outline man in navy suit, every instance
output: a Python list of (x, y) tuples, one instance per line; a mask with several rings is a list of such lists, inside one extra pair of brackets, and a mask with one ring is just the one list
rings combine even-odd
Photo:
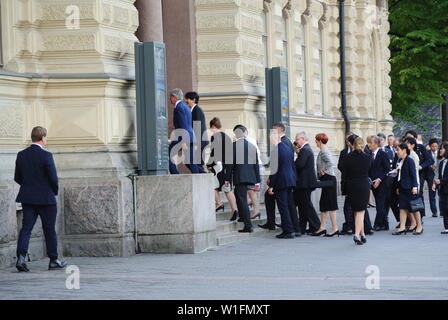
[(375, 198), (377, 212), (374, 224), (374, 231), (389, 230), (388, 213), (386, 210), (386, 203), (388, 194), (387, 175), (391, 169), (389, 157), (380, 147), (380, 136), (371, 136), (367, 138), (368, 146), (371, 152), (373, 161), (369, 172), (369, 176), (372, 181), (373, 194)]
[(17, 250), (17, 260), (16, 267), (20, 273), (29, 271), (25, 262), (25, 257), (28, 252), (28, 249), (31, 233), (38, 216), (40, 216), (46, 243), (47, 254), (50, 259), (49, 269), (60, 269), (66, 266), (68, 262), (58, 260), (57, 243), (57, 237), (55, 229), (57, 210), (56, 201), (56, 197), (58, 193), (58, 178), (52, 154), (44, 149), (47, 141), (47, 132), (45, 128), (41, 127), (34, 127), (31, 134), (32, 145), (26, 149), (18, 153), (16, 163), (14, 180), (20, 185), (20, 189), (16, 201), (22, 204), (23, 212), (23, 219), (22, 228), (19, 234)]
[(169, 168), (171, 174), (179, 174), (176, 166), (172, 160), (172, 157), (182, 149), (185, 155), (185, 164), (192, 174), (201, 173), (199, 166), (194, 160), (193, 149), (194, 151), (195, 136), (192, 127), (192, 118), (191, 111), (183, 100), (183, 93), (181, 89), (177, 88), (170, 91), (170, 101), (174, 106), (173, 117), (174, 131), (175, 135), (173, 141), (171, 141), (169, 148)]
[(291, 191), (296, 185), (296, 181), (294, 161), (294, 155), (290, 147), (283, 143), (279, 134), (275, 132), (273, 132), (270, 137), (271, 144), (273, 147), (271, 154), (270, 167), (271, 174), (269, 178), (269, 188), (267, 192), (271, 195), (274, 195), (281, 217), (282, 233), (276, 236), (277, 238), (284, 239), (289, 239), (294, 238), (295, 231), (292, 223), (291, 214), (289, 211), (289, 204), (293, 196)]
[[(196, 145), (198, 145), (197, 150), (195, 150), (195, 161), (200, 158), (201, 164), (199, 168), (203, 174), (204, 172), (202, 166), (204, 165), (203, 156), (203, 152), (205, 148), (209, 143), (206, 131), (207, 131), (207, 127), (204, 112), (198, 104), (200, 97), (196, 92), (187, 92), (185, 95), (185, 101), (188, 106), (191, 110), (192, 118), (192, 127), (197, 141)], [(199, 124), (199, 126), (196, 125)]]
[[(275, 219), (275, 204), (276, 200), (274, 194), (270, 194), (267, 190), (264, 195), (267, 218), (266, 224), (260, 225), (258, 226), (264, 229), (275, 230), (276, 226)], [(293, 188), (289, 189), (290, 195), (288, 197), (289, 203), (288, 207), (294, 229), (295, 236), (300, 236), (300, 229), (298, 215), (294, 199)], [(292, 152), (291, 156), (294, 162), (294, 147), (290, 139), (286, 135), (286, 128), (283, 123), (279, 122), (280, 123), (275, 123), (272, 127), (273, 130), (277, 130), (282, 143), (288, 147), (289, 147)], [(268, 178), (267, 184), (270, 188), (270, 181)], [(295, 166), (294, 171), (295, 173)]]

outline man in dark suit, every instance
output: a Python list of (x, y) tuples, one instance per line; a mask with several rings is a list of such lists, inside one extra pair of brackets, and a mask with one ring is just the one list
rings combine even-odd
[(60, 269), (66, 266), (68, 262), (58, 260), (57, 243), (57, 237), (55, 228), (57, 211), (56, 201), (56, 197), (58, 193), (58, 178), (52, 154), (44, 149), (47, 142), (47, 132), (45, 128), (41, 127), (34, 127), (31, 134), (32, 145), (26, 149), (18, 153), (16, 163), (14, 180), (20, 185), (20, 189), (16, 201), (22, 204), (23, 212), (23, 217), (22, 228), (19, 234), (17, 250), (17, 260), (16, 267), (20, 273), (29, 271), (25, 262), (25, 258), (27, 254), (31, 233), (38, 216), (40, 216), (46, 243), (47, 254), (50, 259), (49, 269)]
[(390, 164), (391, 164), (394, 158), (394, 153), (391, 149), (386, 146), (387, 139), (384, 133), (378, 133), (377, 135), (380, 140), (379, 147), (383, 152), (385, 152), (389, 160)]
[[(419, 168), (419, 179), (420, 183), (419, 194), (422, 199), (424, 204), (423, 190), (423, 186), (425, 177), (425, 170), (427, 170), (427, 168), (431, 166), (435, 163), (425, 146), (422, 144), (417, 144), (417, 147), (415, 151), (419, 157), (420, 163), (418, 170)], [(405, 135), (405, 137), (413, 137), (416, 141), (418, 137), (418, 135), (416, 132), (412, 130), (408, 130)], [(425, 215), (425, 209), (421, 209), (420, 212), (422, 219)]]
[[(316, 188), (318, 184), (317, 181), (317, 176), (315, 170), (315, 163), (314, 154), (308, 142), (308, 139), (305, 132), (301, 132), (296, 135), (295, 143), (297, 155), (297, 158), (295, 162), (297, 183), (296, 182), (295, 198), (299, 213), (299, 219), (300, 231), (302, 234), (309, 233), (313, 233), (320, 228), (320, 222), (311, 200), (311, 194)], [(306, 229), (307, 224), (309, 224), (309, 230)]]
[(292, 150), (285, 143), (281, 142), (281, 138), (277, 132), (273, 132), (270, 137), (272, 148), (270, 162), (270, 170), (271, 174), (269, 178), (269, 187), (267, 191), (269, 195), (274, 196), (281, 216), (282, 233), (276, 236), (277, 238), (286, 239), (294, 238), (295, 231), (292, 222), (291, 215), (289, 211), (289, 204), (293, 196), (291, 191), (296, 185), (296, 181), (294, 163), (294, 155)]
[[(348, 132), (345, 137), (346, 144), (346, 148), (343, 149), (340, 153), (338, 163), (338, 168), (341, 173), (341, 189), (342, 195), (346, 196), (345, 184), (345, 180), (344, 163), (346, 158), (351, 151), (347, 138), (354, 134), (352, 132)], [(353, 213), (346, 197), (345, 197), (343, 210), (344, 212), (344, 217), (345, 221), (343, 224), (341, 233), (346, 234), (352, 234), (354, 229), (354, 218)]]
[[(276, 200), (274, 194), (268, 193), (269, 188), (265, 193), (265, 202), (267, 217), (267, 223), (258, 226), (265, 229), (274, 230), (276, 226), (275, 221), (275, 202)], [(288, 211), (290, 215), (294, 230), (295, 236), (300, 236), (300, 232), (299, 221), (293, 194), (293, 188), (291, 188), (286, 191), (290, 193), (288, 197)], [(294, 165), (294, 146), (286, 135), (286, 126), (282, 123), (275, 123), (272, 128), (272, 129), (277, 131), (282, 143), (288, 147), (292, 151), (292, 155), (293, 167)], [(268, 187), (271, 187), (269, 178), (267, 182)]]
[(247, 134), (247, 129), (242, 125), (236, 125), (233, 131), (237, 139), (233, 144), (233, 159), (232, 163), (226, 165), (226, 174), (225, 185), (229, 186), (232, 179), (235, 186), (234, 191), (237, 204), (238, 212), (244, 223), (244, 228), (238, 232), (253, 232), (253, 230), (250, 218), (250, 213), (247, 198), (247, 189), (255, 185), (258, 189), (261, 181), (260, 176), (260, 171), (258, 159), (258, 154), (256, 146), (246, 140)]
[(438, 139), (430, 139), (429, 144), (429, 148), (428, 153), (434, 162), (431, 166), (427, 167), (424, 171), (424, 176), (426, 184), (427, 182), (430, 202), (430, 206), (432, 213), (432, 217), (437, 217), (438, 215), (437, 211), (436, 198), (436, 192), (432, 190), (432, 187), (435, 175), (435, 170), (437, 170), (436, 164), (438, 149)]
[(372, 154), (372, 159), (373, 159), (371, 167), (369, 171), (369, 176), (372, 181), (373, 194), (375, 198), (377, 212), (374, 224), (374, 231), (389, 230), (388, 213), (386, 210), (386, 201), (388, 198), (387, 175), (390, 171), (390, 162), (389, 157), (380, 147), (380, 138), (377, 136), (371, 136), (367, 138), (368, 146)]
[[(200, 155), (201, 165), (204, 166), (204, 156), (203, 152), (205, 148), (209, 143), (206, 131), (207, 131), (205, 116), (204, 112), (198, 104), (200, 97), (196, 92), (187, 92), (185, 95), (185, 101), (191, 110), (192, 116), (192, 127), (194, 132), (197, 139), (196, 145), (200, 145), (195, 153), (195, 162), (197, 162), (199, 158), (198, 155), (200, 150)], [(204, 173), (203, 169), (201, 173)], [(202, 167), (199, 168), (202, 169)]]
[(183, 93), (181, 89), (177, 88), (170, 91), (170, 101), (174, 106), (173, 116), (174, 132), (174, 137), (169, 146), (169, 168), (171, 174), (179, 174), (176, 165), (172, 160), (172, 157), (177, 154), (182, 149), (185, 155), (185, 164), (192, 174), (201, 173), (199, 161), (194, 162), (193, 149), (194, 151), (195, 136), (192, 127), (192, 118), (191, 111), (183, 100)]

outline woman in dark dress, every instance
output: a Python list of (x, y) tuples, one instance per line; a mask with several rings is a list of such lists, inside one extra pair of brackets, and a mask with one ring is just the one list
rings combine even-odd
[[(399, 196), (400, 221), (400, 225), (398, 229), (391, 234), (396, 235), (406, 234), (408, 231), (406, 228), (406, 220), (410, 214), (411, 208), (410, 202), (418, 193), (419, 184), (418, 183), (416, 166), (414, 160), (410, 157), (411, 151), (407, 144), (402, 143), (398, 147), (398, 155), (401, 160), (397, 167), (398, 175), (398, 185), (399, 187), (397, 191)], [(409, 216), (414, 218), (412, 223), (416, 223), (416, 227), (412, 229), (415, 235), (420, 235), (423, 231), (420, 214), (421, 213), (417, 212)]]
[[(230, 221), (236, 220), (238, 214), (235, 197), (229, 186), (229, 189), (223, 190), (223, 187), (225, 183), (225, 169), (226, 159), (232, 162), (232, 152), (226, 153), (226, 150), (232, 150), (233, 146), (231, 138), (222, 131), (221, 130), (222, 126), (219, 118), (215, 117), (210, 122), (210, 128), (213, 133), (211, 140), (210, 147), (211, 149), (210, 158), (207, 164), (208, 171), (215, 173), (219, 182), (219, 187), (215, 189), (215, 197), (216, 211), (220, 210), (224, 211), (224, 205), (221, 200), (220, 192), (224, 191), (230, 205), (233, 214)], [(216, 174), (213, 169), (220, 161), (223, 169)]]
[(353, 211), (355, 219), (355, 234), (353, 239), (356, 245), (361, 245), (367, 242), (364, 230), (364, 215), (366, 211), (370, 195), (369, 169), (372, 161), (371, 156), (363, 152), (364, 148), (364, 141), (360, 137), (353, 135), (348, 138), (349, 143), (353, 146), (353, 150), (347, 157), (344, 163), (345, 180), (345, 185), (347, 193), (347, 198)]

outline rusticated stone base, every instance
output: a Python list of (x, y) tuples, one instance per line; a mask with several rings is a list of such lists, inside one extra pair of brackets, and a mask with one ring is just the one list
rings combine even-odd
[(216, 245), (216, 217), (214, 211), (213, 178), (212, 174), (199, 174), (191, 175), (153, 176), (137, 177), (136, 183), (137, 189), (137, 224), (139, 248), (141, 252), (162, 253), (196, 253), (201, 252)]
[(127, 178), (96, 178), (62, 179), (60, 194), (62, 225), (63, 252), (65, 256), (89, 256), (93, 257), (128, 256), (135, 254), (134, 228), (133, 195), (132, 182)]

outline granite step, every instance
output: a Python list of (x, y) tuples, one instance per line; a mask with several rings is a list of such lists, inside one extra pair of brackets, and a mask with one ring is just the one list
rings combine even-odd
[[(216, 232), (218, 235), (226, 233), (238, 231), (244, 227), (244, 225), (242, 222), (232, 221), (217, 221), (216, 226)], [(265, 216), (260, 219), (256, 219), (252, 220), (252, 224), (255, 228), (256, 227), (260, 224), (265, 224), (267, 220)]]
[(218, 234), (217, 237), (217, 246), (221, 246), (239, 241), (250, 239), (250, 238), (264, 234), (269, 233), (269, 231), (267, 230), (256, 227), (254, 227), (254, 232), (250, 233), (245, 233), (233, 232)]

